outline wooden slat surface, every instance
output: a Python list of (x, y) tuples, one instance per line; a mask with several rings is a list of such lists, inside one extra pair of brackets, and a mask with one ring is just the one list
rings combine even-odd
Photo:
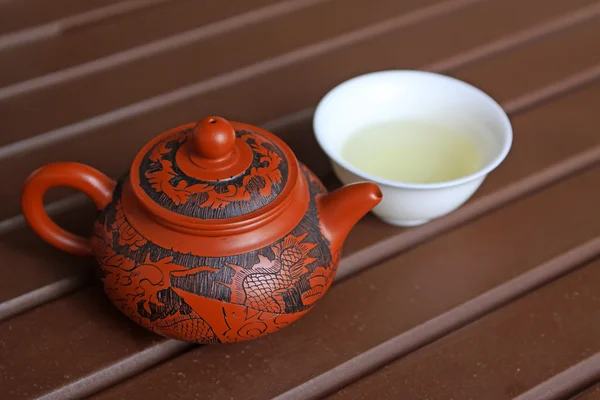
[[(216, 40), (212, 37), (202, 38), (184, 46), (175, 46), (171, 49), (125, 63), (115, 68), (107, 68), (103, 71), (38, 90), (11, 99), (1, 108), (0, 115), (12, 134), (1, 136), (0, 145), (38, 134), (124, 106), (141, 101), (149, 97), (235, 70), (244, 65), (249, 65), (285, 52), (290, 49), (306, 46), (387, 18), (391, 15), (400, 14), (434, 2), (436, 0), (415, 0), (399, 2), (392, 0), (382, 0), (377, 12), (363, 13), (361, 6), (365, 0), (337, 0), (318, 2), (310, 0), (312, 6), (237, 29), (221, 33)], [(335, 24), (326, 23), (335, 18), (342, 6), (349, 7), (345, 17)], [(23, 113), (28, 109), (39, 110), (39, 118), (24, 120)], [(54, 98), (66, 99), (59, 104), (54, 104), (48, 100)], [(79, 93), (92, 100), (82, 102), (80, 96), (72, 96)], [(277, 36), (273, 39), (273, 32), (286, 32), (286, 35)], [(218, 54), (232, 54), (232, 57), (219, 57)], [(314, 29), (306, 29), (309, 24), (315, 24)], [(297, 3), (303, 5), (306, 1)]]
[(598, 293), (598, 283), (600, 279), (600, 261), (596, 261), (503, 308), (463, 329), (411, 354), (337, 393), (333, 398), (363, 399), (382, 398), (446, 399), (451, 398), (498, 399), (513, 398), (562, 371), (600, 351), (600, 297)]
[[(241, 25), (250, 17), (242, 17), (249, 12), (253, 12), (257, 21), (261, 21), (262, 14), (266, 14), (262, 19), (270, 17), (269, 10), (277, 16), (277, 11), (284, 14), (290, 7), (281, 6), (271, 11), (280, 0), (254, 0), (250, 2), (242, 0), (229, 0), (225, 2), (217, 0), (211, 0), (199, 2), (192, 0), (150, 0), (153, 4), (143, 10), (110, 17), (87, 25), (72, 27), (59, 35), (17, 47), (11, 47), (0, 54), (6, 61), (0, 65), (0, 87), (14, 84), (106, 57), (140, 46), (191, 30), (206, 30), (209, 25), (236, 17)], [(299, 7), (317, 1), (296, 1)], [(93, 2), (76, 0), (76, 4), (88, 4)], [(261, 13), (258, 9), (272, 5)], [(52, 8), (56, 10), (61, 10), (60, 5)], [(232, 27), (239, 25), (230, 21)]]
[(45, 23), (61, 18), (78, 14), (117, 3), (124, 0), (88, 0), (84, 1), (76, 0), (54, 0), (50, 2), (45, 0), (3, 0), (0, 4), (0, 34), (4, 34), (27, 28)]
[[(469, 82), (492, 94), (501, 100), (507, 100), (514, 95), (504, 93), (518, 90), (518, 93), (525, 93), (536, 90), (545, 84), (559, 80), (563, 77), (574, 74), (586, 68), (600, 63), (600, 54), (589, 50), (598, 43), (600, 36), (600, 18), (596, 18), (571, 28), (543, 38), (529, 45), (519, 47), (483, 61), (467, 65), (452, 72), (452, 76)], [(494, 75), (498, 76), (497, 80), (488, 79)], [(527, 73), (524, 66), (530, 67)], [(501, 79), (510, 76), (510, 80)], [(568, 57), (563, 56), (568, 51)]]
[[(465, 67), (473, 75), (472, 79), (460, 68), (452, 73), (486, 89), (502, 103), (529, 93), (521, 89), (522, 82), (528, 82), (529, 87), (539, 88), (584, 69), (596, 61), (596, 54), (587, 50), (581, 43), (592, 34), (598, 33), (597, 19), (568, 30), (556, 46), (547, 45), (555, 40), (554, 35), (504, 53), (506, 62), (499, 72), (489, 68), (490, 63), (494, 63), (495, 57)], [(597, 143), (594, 131), (578, 128), (595, 122), (596, 115), (592, 104), (587, 97), (579, 102), (568, 101), (551, 108), (540, 117), (525, 118), (521, 128), (521, 118), (517, 119), (515, 129), (523, 129), (533, 132), (537, 130), (548, 130), (548, 144), (558, 149), (552, 153), (548, 152), (538, 155), (536, 160), (532, 160), (527, 153), (537, 147), (538, 143), (534, 136), (526, 137), (516, 144), (507, 162), (498, 173), (489, 178), (479, 195), (489, 194), (519, 179), (587, 149)], [(15, 265), (20, 265), (19, 269), (0, 269), (0, 300), (7, 300), (62, 278), (80, 274), (92, 264), (89, 260), (76, 258), (62, 253), (39, 240), (28, 227), (23, 226), (0, 243), (0, 252)], [(345, 251), (348, 255), (401, 230), (382, 223), (373, 216), (361, 221), (361, 230), (355, 230), (349, 236)], [(79, 231), (89, 231), (89, 223), (93, 217), (92, 207), (88, 206), (74, 210), (69, 210), (59, 219), (62, 224), (71, 227), (79, 225)], [(577, 109), (584, 114), (572, 134), (572, 142), (567, 148), (563, 144), (565, 138), (560, 130), (574, 126), (568, 117), (554, 111), (564, 107)], [(284, 129), (282, 135), (289, 137), (295, 133), (301, 138), (310, 132), (309, 122), (302, 125), (306, 131)], [(566, 62), (556, 50), (572, 50), (571, 62)], [(520, 58), (533, 53), (536, 62), (522, 63)], [(546, 68), (548, 73), (531, 76), (531, 68), (539, 69)], [(32, 278), (25, 281), (17, 278), (25, 272)], [(116, 161), (111, 158), (102, 160), (105, 165)], [(529, 127), (529, 120), (541, 125)], [(513, 169), (511, 160), (517, 156)], [(90, 158), (89, 150), (83, 156)], [(306, 153), (307, 160), (311, 161), (310, 155)]]
[[(4, 264), (0, 271), (0, 399), (135, 398), (315, 398), (356, 382), (336, 394), (348, 398), (483, 398), (536, 398), (558, 384), (577, 394), (594, 382), (590, 367), (599, 351), (596, 286), (600, 264), (580, 265), (599, 255), (600, 145), (597, 105), (600, 101), (600, 52), (600, 2), (589, 0), (430, 0), (416, 1), (316, 0), (198, 1), (186, 0), (56, 1), (50, 6), (37, 0), (0, 0), (0, 168), (6, 172), (0, 194), (0, 251)], [(501, 102), (512, 118), (515, 143), (508, 158), (489, 178), (471, 201), (448, 217), (415, 229), (393, 228), (368, 215), (349, 235), (336, 284), (314, 311), (284, 331), (258, 340), (230, 346), (192, 346), (153, 335), (127, 320), (106, 301), (98, 284), (89, 284), (94, 262), (59, 253), (35, 236), (19, 216), (18, 194), (26, 174), (49, 161), (84, 161), (115, 177), (122, 174), (141, 145), (164, 129), (211, 113), (266, 126), (292, 145), (298, 157), (335, 186), (326, 157), (318, 148), (311, 131), (312, 107), (330, 87), (356, 74), (388, 68), (420, 68), (446, 73), (477, 85)], [(61, 225), (86, 234), (96, 211), (75, 196), (51, 205)], [(73, 192), (57, 190), (47, 200), (63, 199)], [(389, 347), (395, 356), (367, 357)], [(488, 366), (503, 359), (494, 369), (480, 368), (478, 357)], [(514, 375), (514, 367), (524, 366), (523, 375)], [(511, 295), (495, 296), (509, 286)], [(534, 339), (553, 327), (543, 341)], [(592, 387), (580, 397), (597, 395)]]
[[(443, 16), (432, 17), (420, 22), (411, 17), (385, 27), (388, 32), (369, 31), (350, 38), (347, 42), (325, 41), (314, 47), (284, 58), (271, 58), (261, 65), (241, 70), (193, 88), (193, 96), (154, 108), (156, 99), (91, 120), (87, 120), (52, 132), (49, 136), (37, 136), (34, 142), (22, 143), (15, 147), (7, 146), (0, 150), (0, 168), (10, 168), (12, 172), (0, 190), (2, 204), (0, 217), (7, 217), (19, 212), (18, 195), (23, 179), (34, 169), (48, 162), (64, 160), (84, 160), (112, 176), (120, 176), (142, 144), (162, 130), (186, 121), (196, 120), (198, 115), (221, 114), (231, 119), (259, 123), (314, 105), (327, 89), (342, 80), (362, 72), (393, 67), (416, 68), (472, 48), (549, 18), (549, 14), (557, 17), (564, 13), (565, 2), (561, 0), (527, 0), (528, 7), (522, 0), (490, 0), (479, 1)], [(85, 149), (100, 148), (117, 141), (120, 145), (111, 149), (113, 157), (109, 160), (100, 152), (91, 153)], [(303, 138), (286, 138), (295, 147), (302, 147)], [(450, 0), (439, 4), (463, 4), (472, 0)], [(568, 2), (568, 9), (576, 9), (576, 2)], [(257, 97), (268, 86), (268, 95)], [(178, 91), (177, 95), (187, 95), (188, 91)], [(289, 82), (304, 82), (291, 86)], [(321, 47), (325, 42), (332, 48)], [(402, 25), (412, 21), (411, 26)], [(160, 96), (159, 103), (166, 99)]]

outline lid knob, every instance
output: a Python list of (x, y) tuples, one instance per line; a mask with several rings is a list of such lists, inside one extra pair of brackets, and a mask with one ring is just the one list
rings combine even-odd
[(232, 125), (224, 118), (213, 116), (204, 119), (198, 122), (194, 128), (192, 135), (192, 143), (193, 149), (197, 156), (207, 160), (216, 161), (224, 159), (231, 155), (234, 149), (236, 140), (236, 134)]

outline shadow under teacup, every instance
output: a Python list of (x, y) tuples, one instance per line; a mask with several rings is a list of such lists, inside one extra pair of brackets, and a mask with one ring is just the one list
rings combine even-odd
[[(385, 222), (399, 226), (412, 226), (419, 225), (452, 212), (470, 198), (490, 172), (504, 160), (512, 144), (512, 128), (508, 117), (500, 105), (484, 92), (464, 82), (447, 76), (423, 71), (393, 70), (371, 73), (353, 78), (339, 85), (326, 94), (317, 107), (313, 121), (316, 139), (331, 161), (335, 174), (345, 184), (368, 180), (379, 184), (383, 194), (383, 201), (371, 211)], [(419, 168), (429, 168), (437, 164), (439, 176), (451, 176), (450, 179), (419, 181)], [(463, 163), (468, 156), (478, 164), (458, 176), (444, 173), (457, 170), (457, 163)], [(402, 179), (401, 168), (409, 169), (415, 179)], [(382, 165), (389, 175), (375, 173), (376, 168), (366, 167)], [(454, 150), (470, 145), (474, 154)], [(426, 127), (440, 127), (440, 132), (428, 132)], [(390, 135), (412, 135), (412, 137), (398, 137)]]

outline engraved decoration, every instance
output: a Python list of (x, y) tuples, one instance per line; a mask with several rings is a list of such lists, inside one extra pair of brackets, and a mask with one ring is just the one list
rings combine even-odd
[[(310, 187), (310, 204), (305, 216), (291, 232), (273, 244), (248, 253), (225, 257), (204, 257), (200, 254), (181, 254), (146, 239), (129, 224), (121, 206), (120, 195), (122, 180), (116, 190), (113, 202), (103, 210), (95, 226), (92, 241), (107, 295), (122, 312), (143, 326), (161, 335), (198, 343), (235, 342), (255, 338), (278, 330), (299, 318), (319, 299), (331, 284), (338, 261), (337, 249), (332, 255), (329, 241), (322, 235), (315, 196), (326, 191), (319, 180), (302, 165), (302, 171)], [(267, 199), (283, 187), (286, 174), (276, 175), (269, 169), (274, 161), (281, 170), (284, 160), (281, 155), (264, 147), (265, 143), (252, 143), (266, 154), (256, 158), (258, 163), (239, 179), (239, 184), (224, 192), (215, 188), (204, 191), (205, 184), (192, 181), (178, 173), (172, 175), (168, 172), (177, 168), (167, 156), (181, 143), (169, 143), (149, 156), (148, 162), (161, 165), (148, 174), (148, 182), (154, 189), (154, 196), (181, 206), (191, 202), (202, 205), (203, 212), (215, 216), (226, 215), (228, 207), (244, 207), (245, 196), (261, 196)], [(235, 192), (237, 196), (230, 201), (217, 203), (210, 197)], [(247, 188), (252, 179), (261, 181), (252, 189)], [(175, 188), (169, 193), (164, 191), (164, 187)], [(189, 209), (179, 208), (183, 212)]]

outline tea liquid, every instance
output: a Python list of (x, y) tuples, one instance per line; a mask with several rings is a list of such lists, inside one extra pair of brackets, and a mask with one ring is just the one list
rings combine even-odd
[(417, 120), (397, 120), (366, 127), (356, 132), (344, 144), (341, 155), (348, 162), (357, 168), (374, 176), (398, 182), (409, 183), (437, 183), (455, 179), (474, 173), (483, 165), (483, 155), (467, 134), (439, 123)]

